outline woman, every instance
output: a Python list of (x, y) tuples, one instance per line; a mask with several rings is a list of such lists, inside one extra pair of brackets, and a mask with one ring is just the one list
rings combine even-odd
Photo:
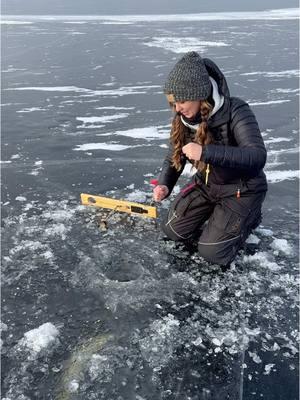
[(197, 172), (187, 186), (183, 188), (171, 205), (167, 218), (162, 225), (162, 229), (169, 238), (176, 241), (188, 241), (197, 239), (199, 254), (207, 261), (226, 266), (232, 261), (252, 230), (259, 225), (261, 218), (261, 208), (267, 189), (266, 177), (263, 170), (266, 160), (266, 149), (255, 117), (248, 104), (239, 98), (231, 97), (225, 78), (215, 63), (208, 59), (202, 59), (197, 52), (188, 52), (178, 61), (170, 73), (164, 87), (164, 91), (171, 106), (175, 112), (172, 126), (169, 152), (164, 162), (153, 196), (155, 201), (162, 201), (170, 194), (188, 160), (197, 168)]

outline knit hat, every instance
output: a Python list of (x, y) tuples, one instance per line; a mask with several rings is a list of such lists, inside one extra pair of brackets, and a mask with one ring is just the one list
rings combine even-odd
[(164, 87), (164, 93), (168, 95), (172, 94), (175, 101), (184, 101), (203, 100), (208, 98), (211, 92), (211, 85), (208, 73), (203, 60), (199, 54), (195, 52), (188, 52), (178, 61), (170, 72)]

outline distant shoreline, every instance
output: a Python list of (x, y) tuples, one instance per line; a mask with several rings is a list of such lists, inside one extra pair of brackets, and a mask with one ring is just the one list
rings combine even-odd
[(131, 22), (138, 22), (171, 21), (204, 21), (227, 20), (257, 20), (262, 19), (264, 20), (299, 19), (300, 15), (299, 8), (281, 8), (279, 9), (272, 9), (261, 11), (237, 11), (215, 12), (192, 13), (152, 14), (112, 14), (108, 15), (102, 14), (95, 15), (87, 14), (16, 14), (1, 14), (1, 22), (5, 24), (10, 19), (14, 19), (18, 21), (21, 19), (27, 19), (31, 21), (37, 20), (52, 21), (67, 20), (71, 21), (82, 20), (108, 21)]

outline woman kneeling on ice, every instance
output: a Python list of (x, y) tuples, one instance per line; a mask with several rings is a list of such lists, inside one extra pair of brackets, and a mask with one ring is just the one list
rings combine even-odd
[(230, 265), (252, 230), (258, 226), (261, 220), (261, 207), (267, 191), (267, 182), (263, 170), (266, 160), (266, 151), (257, 121), (248, 104), (239, 98), (231, 97), (224, 75), (211, 59), (201, 58), (197, 52), (188, 52), (178, 61), (170, 73), (164, 87), (164, 91), (175, 114), (172, 124), (169, 152), (164, 161), (158, 184), (154, 189), (154, 200), (161, 201), (170, 194), (185, 166), (187, 159), (198, 169), (190, 183), (182, 189), (171, 205), (168, 215), (162, 226), (164, 233), (171, 239), (177, 241), (188, 241), (197, 239), (199, 254), (207, 261), (221, 265)]

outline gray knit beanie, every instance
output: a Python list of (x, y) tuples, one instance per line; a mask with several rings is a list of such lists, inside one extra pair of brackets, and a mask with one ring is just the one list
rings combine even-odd
[(170, 72), (164, 87), (164, 94), (173, 94), (175, 101), (203, 100), (208, 98), (211, 92), (211, 85), (208, 73), (203, 60), (199, 54), (195, 52), (188, 52), (178, 61)]

